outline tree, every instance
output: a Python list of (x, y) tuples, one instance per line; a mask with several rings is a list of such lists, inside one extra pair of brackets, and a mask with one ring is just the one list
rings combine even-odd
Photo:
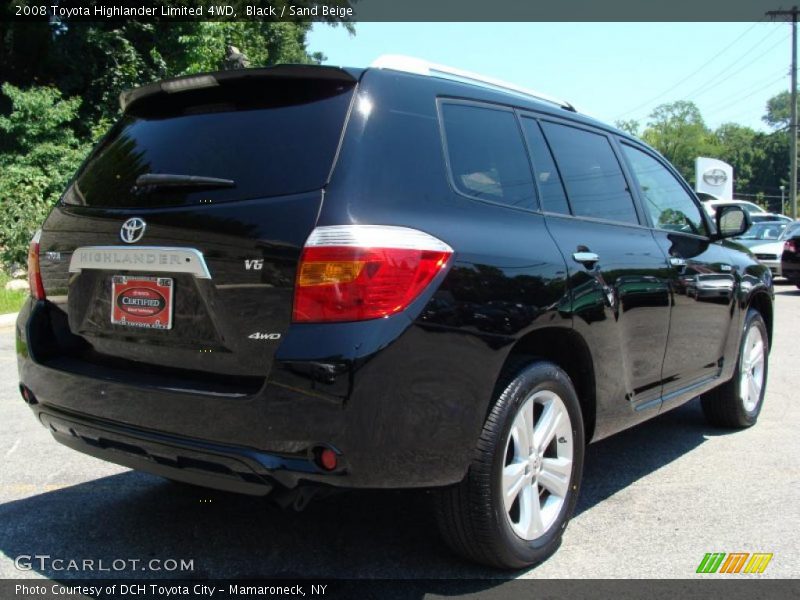
[[(318, 63), (325, 59), (322, 53), (308, 51), (307, 35), (312, 25), (309, 21), (286, 22), (263, 20), (242, 22), (204, 21), (136, 22), (43, 22), (27, 23), (0, 20), (0, 79), (22, 87), (33, 85), (55, 86), (67, 97), (77, 96), (83, 99), (79, 113), (84, 135), (99, 119), (113, 120), (118, 114), (118, 96), (121, 91), (167, 77), (220, 69), (227, 45), (235, 46), (248, 57), (251, 67), (265, 66), (283, 62)], [(9, 108), (0, 105), (0, 114)], [(306, 2), (298, 1), (293, 5), (302, 6)], [(352, 25), (347, 24), (348, 31), (354, 32)]]
[(749, 190), (752, 179), (758, 175), (757, 170), (763, 166), (765, 155), (763, 146), (755, 142), (761, 140), (759, 133), (750, 128), (733, 123), (726, 123), (719, 126), (713, 134), (718, 151), (716, 157), (732, 165), (734, 172), (737, 191)]
[(694, 103), (689, 101), (677, 101), (672, 103), (660, 105), (650, 114), (647, 126), (642, 135), (644, 140), (664, 155), (681, 173), (687, 181), (694, 182), (694, 164), (696, 156), (713, 155), (717, 154), (717, 147), (713, 136), (703, 121), (700, 111)]
[(615, 122), (615, 126), (619, 129), (635, 137), (640, 137), (639, 130), (640, 125), (639, 121), (632, 119), (628, 120), (619, 120)]
[(73, 130), (81, 100), (76, 98), (64, 99), (56, 88), (38, 87), (25, 91), (5, 83), (1, 90), (12, 107), (9, 115), (0, 117), (0, 261), (24, 263), (28, 243), (33, 234), (67, 185), (69, 179), (89, 150), (87, 143), (78, 139)]
[(788, 91), (784, 91), (769, 99), (766, 106), (766, 113), (761, 119), (774, 129), (780, 130), (788, 128), (791, 120), (791, 93)]

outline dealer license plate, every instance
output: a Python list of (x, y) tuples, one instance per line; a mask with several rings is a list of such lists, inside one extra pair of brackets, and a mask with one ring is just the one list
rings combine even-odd
[(152, 329), (163, 329), (167, 330), (172, 328), (173, 299), (173, 279), (157, 277), (132, 277), (117, 275), (112, 277), (112, 296), (111, 319), (112, 324)]

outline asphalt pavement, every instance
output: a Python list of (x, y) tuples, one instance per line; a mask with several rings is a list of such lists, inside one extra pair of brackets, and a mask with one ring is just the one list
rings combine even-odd
[[(12, 328), (0, 329), (0, 578), (151, 577), (496, 578), (501, 574), (466, 563), (451, 554), (439, 538), (432, 515), (430, 494), (419, 492), (353, 492), (312, 503), (304, 513), (285, 512), (265, 500), (181, 486), (94, 459), (56, 444), (19, 397)], [(696, 401), (588, 448), (582, 496), (559, 552), (540, 566), (510, 576), (542, 578), (691, 578), (706, 552), (767, 552), (775, 555), (762, 577), (797, 577), (800, 552), (800, 405), (796, 391), (799, 384), (800, 290), (785, 285), (777, 287), (775, 332), (765, 404), (758, 424), (749, 430), (732, 432), (706, 426)], [(92, 560), (95, 570), (102, 565), (110, 571), (70, 571), (70, 561)], [(176, 565), (168, 560), (191, 561), (192, 571), (166, 571)], [(39, 555), (48, 559), (15, 559)]]

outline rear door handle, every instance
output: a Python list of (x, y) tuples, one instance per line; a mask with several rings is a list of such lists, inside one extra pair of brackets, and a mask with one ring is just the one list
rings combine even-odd
[(577, 262), (583, 264), (586, 268), (590, 268), (599, 261), (599, 255), (593, 252), (585, 251), (578, 251), (572, 254), (573, 259)]

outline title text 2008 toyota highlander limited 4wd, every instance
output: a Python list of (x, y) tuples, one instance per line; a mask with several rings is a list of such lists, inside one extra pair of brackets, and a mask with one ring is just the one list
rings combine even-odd
[(91, 455), (177, 480), (252, 494), (272, 493), (299, 506), (319, 488), (436, 488), (436, 511), (444, 537), (454, 549), (473, 560), (510, 569), (540, 561), (556, 549), (578, 497), (586, 442), (601, 439), (699, 396), (713, 424), (743, 428), (756, 422), (764, 394), (772, 320), (772, 285), (769, 271), (725, 238), (742, 233), (750, 221), (738, 206), (719, 211), (714, 225), (671, 165), (642, 142), (577, 113), (570, 105), (471, 74), (411, 59), (385, 57), (366, 70), (296, 65), (214, 73), (159, 82), (122, 94), (124, 116), (84, 164), (32, 243), (30, 253), (31, 300), (20, 314), (17, 329), (21, 392), (37, 417), (61, 443)]

